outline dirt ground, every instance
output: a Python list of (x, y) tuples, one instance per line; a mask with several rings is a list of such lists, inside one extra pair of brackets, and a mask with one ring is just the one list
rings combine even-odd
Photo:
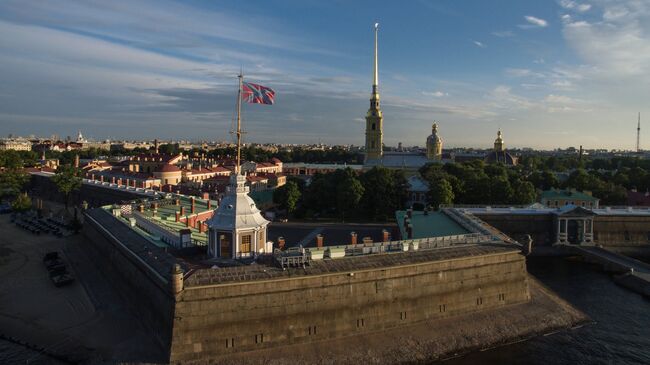
[[(60, 355), (75, 362), (93, 363), (116, 363), (132, 361), (143, 362), (159, 362), (160, 354), (150, 337), (130, 313), (125, 303), (97, 269), (93, 267), (82, 249), (84, 242), (83, 236), (79, 234), (64, 238), (58, 238), (50, 234), (35, 235), (10, 223), (10, 215), (0, 215), (0, 335), (43, 349), (41, 357), (46, 358), (48, 353)], [(48, 273), (42, 262), (44, 254), (50, 251), (59, 251), (76, 279), (71, 285), (58, 288), (49, 280)], [(36, 358), (37, 363), (44, 360)]]

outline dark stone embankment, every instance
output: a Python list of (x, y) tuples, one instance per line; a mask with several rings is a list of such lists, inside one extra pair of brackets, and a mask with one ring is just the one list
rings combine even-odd
[[(470, 314), (423, 322), (417, 324), (388, 331), (348, 337), (332, 340), (265, 350), (240, 353), (219, 359), (212, 359), (211, 364), (355, 364), (379, 364), (422, 363), (525, 340), (537, 336), (564, 330), (590, 322), (588, 316), (576, 309), (532, 278), (529, 278), (531, 298), (530, 302)], [(203, 364), (197, 361), (192, 364)]]

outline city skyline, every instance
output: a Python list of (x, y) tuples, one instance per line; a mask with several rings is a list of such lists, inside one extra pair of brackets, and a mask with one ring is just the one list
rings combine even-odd
[(650, 41), (643, 20), (650, 18), (650, 5), (634, 1), (598, 1), (579, 2), (563, 0), (541, 4), (534, 2), (509, 2), (489, 18), (490, 5), (476, 1), (459, 5), (448, 2), (416, 2), (399, 5), (366, 3), (322, 4), (317, 2), (232, 4), (153, 2), (94, 4), (7, 2), (0, 4), (0, 30), (8, 35), (0, 45), (0, 65), (5, 71), (0, 78), (2, 135), (74, 135), (78, 129), (95, 138), (139, 138), (227, 140), (234, 111), (237, 72), (242, 68), (251, 81), (258, 81), (277, 90), (277, 103), (269, 108), (248, 105), (244, 111), (248, 142), (363, 144), (364, 121), (372, 82), (372, 24), (380, 21), (379, 75), (385, 121), (385, 144), (423, 145), (433, 121), (437, 119), (446, 147), (490, 147), (499, 128), (504, 132), (506, 146), (548, 149), (582, 145), (586, 148), (635, 149), (637, 113), (641, 112), (641, 149), (645, 148), (643, 117), (649, 113), (643, 99), (650, 60)]

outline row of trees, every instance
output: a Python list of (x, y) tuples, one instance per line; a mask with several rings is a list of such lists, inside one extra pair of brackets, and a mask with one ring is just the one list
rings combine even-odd
[(524, 179), (516, 170), (508, 169), (501, 165), (487, 165), (480, 161), (473, 161), (467, 163), (459, 164), (455, 163), (445, 164), (434, 163), (423, 166), (419, 171), (421, 175), (429, 184), (428, 203), (435, 207), (441, 204), (528, 204), (534, 202), (536, 198), (535, 186), (530, 182)]
[(376, 167), (358, 176), (353, 170), (348, 168), (327, 174), (317, 174), (313, 176), (310, 185), (306, 187), (302, 180), (292, 178), (283, 186), (274, 191), (274, 202), (282, 208), (287, 210), (288, 214), (301, 218), (335, 218), (343, 220), (364, 220), (383, 221), (391, 218), (396, 210), (403, 209), (407, 198), (407, 184), (403, 172)]

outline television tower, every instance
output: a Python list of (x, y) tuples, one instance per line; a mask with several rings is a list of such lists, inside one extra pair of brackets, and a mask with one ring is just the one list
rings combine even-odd
[(638, 117), (637, 134), (636, 147), (636, 151), (637, 153), (640, 152), (640, 113), (639, 111)]

